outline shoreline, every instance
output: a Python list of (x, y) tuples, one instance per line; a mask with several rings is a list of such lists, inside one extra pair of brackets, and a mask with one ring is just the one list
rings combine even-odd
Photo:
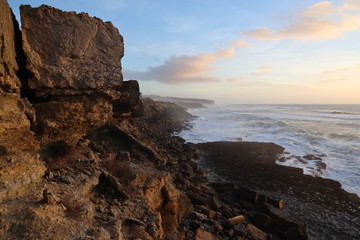
[(307, 232), (310, 237), (314, 239), (331, 239), (329, 236), (337, 237), (333, 239), (356, 239), (360, 234), (359, 225), (360, 227), (360, 198), (355, 194), (347, 192), (341, 188), (341, 184), (337, 181), (303, 174), (302, 169), (279, 165), (275, 163), (278, 154), (281, 154), (284, 148), (278, 145), (272, 143), (250, 142), (210, 142), (206, 143), (194, 144), (201, 149), (201, 160), (199, 162), (200, 166), (213, 172), (220, 177), (224, 177), (236, 185), (247, 188), (277, 199), (284, 199), (284, 210), (290, 213), (294, 213), (307, 223)]
[[(350, 193), (356, 193), (360, 198), (360, 191), (359, 186), (356, 181), (359, 177), (358, 173), (359, 165), (356, 157), (360, 147), (357, 140), (352, 140), (336, 139), (340, 136), (346, 136), (346, 132), (353, 131), (354, 135), (358, 135), (358, 131), (354, 129), (355, 123), (351, 120), (352, 127), (348, 129), (342, 130), (337, 134), (335, 134), (338, 124), (341, 130), (342, 122), (347, 121), (345, 115), (338, 120), (338, 115), (333, 113), (335, 124), (330, 124), (328, 115), (306, 115), (318, 109), (314, 107), (309, 108), (305, 107), (293, 111), (292, 108), (280, 108), (262, 109), (261, 106), (256, 108), (240, 107), (232, 108), (231, 105), (222, 105), (217, 107), (206, 109), (191, 110), (188, 112), (201, 117), (191, 122), (195, 129), (178, 134), (189, 142), (196, 143), (200, 143), (216, 141), (227, 141), (234, 142), (238, 141), (265, 142), (273, 142), (286, 148), (283, 156), (279, 157), (277, 164), (302, 169), (304, 174), (314, 176), (330, 179), (340, 182), (344, 190)], [(297, 115), (301, 120), (294, 119)], [(303, 124), (309, 124), (309, 126), (303, 126)], [(307, 117), (311, 117), (310, 121)]]

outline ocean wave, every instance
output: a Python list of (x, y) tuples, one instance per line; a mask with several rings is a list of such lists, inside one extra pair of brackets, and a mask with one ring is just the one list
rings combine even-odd
[(336, 114), (351, 115), (359, 115), (359, 113), (351, 112), (335, 109), (331, 110), (316, 110), (317, 113), (330, 114)]
[[(239, 137), (246, 141), (274, 142), (285, 147), (290, 159), (285, 162), (279, 162), (279, 164), (302, 168), (306, 174), (316, 175), (340, 181), (344, 188), (353, 192), (360, 193), (360, 185), (355, 183), (354, 178), (360, 181), (359, 175), (360, 171), (360, 120), (360, 106), (319, 106), (305, 105), (292, 108), (285, 105), (281, 106), (254, 106), (232, 105), (231, 107), (225, 106), (211, 107), (197, 111), (196, 114), (201, 117), (192, 121), (193, 128), (179, 134), (189, 142), (226, 141), (236, 141)], [(303, 156), (309, 154), (320, 155), (327, 168), (318, 170), (318, 164), (309, 160), (307, 164), (295, 158), (291, 158), (290, 155)]]

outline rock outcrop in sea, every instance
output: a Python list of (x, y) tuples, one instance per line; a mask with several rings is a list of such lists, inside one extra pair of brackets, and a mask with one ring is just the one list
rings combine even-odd
[[(209, 183), (206, 172), (197, 163), (202, 154), (197, 147), (172, 134), (186, 127), (186, 121), (193, 118), (184, 108), (170, 102), (161, 102), (141, 97), (139, 84), (136, 80), (122, 81), (121, 60), (124, 54), (123, 38), (113, 25), (85, 13), (65, 12), (45, 5), (35, 8), (26, 5), (20, 7), (22, 32), (6, 1), (0, 0), (1, 43), (0, 68), (0, 235), (2, 239), (142, 239), (150, 240), (171, 239), (194, 239), (198, 240), (221, 239), (307, 239), (305, 223), (283, 212), (283, 201), (228, 182)], [(254, 144), (259, 147), (253, 157), (274, 161), (275, 155), (283, 150), (280, 146), (271, 145), (271, 151), (267, 152), (269, 144)], [(185, 106), (198, 107), (200, 102), (187, 102)]]

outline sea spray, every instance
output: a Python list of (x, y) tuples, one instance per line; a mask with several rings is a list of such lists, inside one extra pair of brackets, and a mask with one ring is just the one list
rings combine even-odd
[(195, 143), (213, 141), (236, 141), (240, 138), (246, 141), (274, 142), (285, 147), (285, 154), (276, 163), (296, 167), (303, 168), (305, 174), (315, 175), (336, 180), (340, 182), (345, 190), (360, 195), (360, 105), (232, 105), (218, 105), (200, 109), (190, 109), (190, 113), (200, 117), (191, 121), (192, 128), (181, 132), (180, 136), (186, 140)]

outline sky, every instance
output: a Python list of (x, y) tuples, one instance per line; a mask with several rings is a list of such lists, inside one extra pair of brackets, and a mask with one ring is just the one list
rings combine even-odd
[(121, 61), (123, 69), (124, 80), (135, 79), (139, 81), (142, 95), (156, 94), (162, 96), (187, 97), (211, 99), (219, 103), (250, 104), (360, 104), (360, 0), (342, 0), (326, 1), (304, 0), (251, 0), (229, 0), (225, 1), (211, 0), (158, 0), (154, 1), (144, 0), (35, 0), (29, 1), (7, 0), (19, 21), (19, 5), (29, 4), (35, 7), (45, 4), (67, 11), (86, 12), (107, 21), (111, 21), (124, 38), (125, 54)]

